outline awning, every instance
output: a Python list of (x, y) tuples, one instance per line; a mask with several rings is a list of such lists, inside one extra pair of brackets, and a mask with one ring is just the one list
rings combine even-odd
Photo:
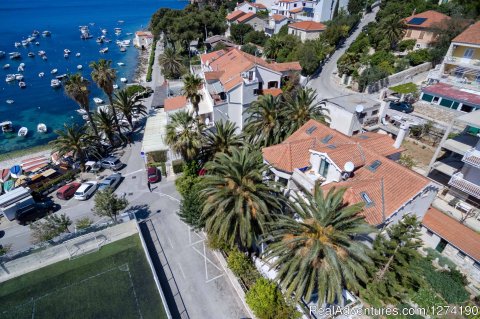
[(45, 177), (47, 177), (51, 176), (51, 175), (56, 173), (56, 170), (52, 169), (49, 169), (47, 170), (41, 174)]
[(156, 114), (147, 118), (142, 145), (142, 152), (147, 153), (158, 151), (165, 151), (169, 149), (164, 141), (164, 137), (166, 134), (167, 118), (167, 114), (164, 112), (157, 112)]

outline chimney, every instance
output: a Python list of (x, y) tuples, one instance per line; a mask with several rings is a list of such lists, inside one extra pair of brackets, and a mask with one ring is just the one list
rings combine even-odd
[(403, 141), (408, 132), (409, 126), (409, 124), (403, 123), (400, 126), (400, 128), (396, 139), (393, 145), (393, 147), (397, 149), (400, 148)]

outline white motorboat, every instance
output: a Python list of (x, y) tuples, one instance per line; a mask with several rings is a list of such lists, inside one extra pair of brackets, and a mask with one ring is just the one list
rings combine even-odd
[(25, 127), (21, 127), (18, 132), (18, 136), (21, 137), (26, 137), (26, 136), (28, 133), (28, 128)]
[(77, 54), (74, 56), (79, 57), (82, 55), (80, 53), (75, 53)]
[(3, 69), (7, 69), (10, 68), (10, 64), (5, 64), (3, 67)]
[(96, 42), (100, 44), (103, 43), (103, 38), (100, 37), (96, 39)]
[(77, 69), (80, 70), (84, 67), (81, 65), (77, 65)]
[(131, 43), (131, 40), (127, 39), (128, 40), (123, 40), (122, 43), (123, 46), (129, 47)]
[(123, 29), (116, 27), (118, 28), (114, 28), (114, 31), (117, 32), (121, 32), (122, 30)]
[(51, 74), (56, 74), (58, 71), (56, 68), (51, 70)]
[(2, 132), (12, 132), (13, 130), (13, 123), (10, 121), (5, 121), (0, 123), (0, 127), (2, 128)]
[(0, 51), (0, 58), (4, 57), (5, 55), (5, 51)]
[(47, 30), (46, 30), (42, 32), (42, 35), (46, 37), (51, 36), (51, 32)]
[(128, 82), (127, 78), (122, 77), (121, 79), (120, 77), (120, 81), (123, 83), (127, 83)]
[(41, 33), (37, 30), (33, 30), (32, 35), (33, 36), (37, 36)]
[(62, 74), (57, 76), (56, 75), (56, 79), (60, 80), (60, 81), (67, 77), (67, 74)]
[(42, 133), (46, 133), (47, 131), (47, 126), (43, 123), (39, 123), (37, 126), (37, 132)]
[(10, 54), (9, 52), (10, 58), (11, 59), (19, 59), (21, 58), (21, 54), (18, 52), (11, 52)]
[(15, 80), (20, 81), (22, 81), (24, 77), (22, 74), (15, 74)]
[(48, 59), (46, 55), (42, 56), (42, 59), (46, 61)]
[(64, 49), (64, 53), (66, 54), (70, 54), (72, 52), (68, 49)]
[(31, 52), (29, 52), (28, 55), (30, 57), (35, 57), (35, 53)]
[(128, 36), (129, 36), (133, 34), (134, 33), (129, 32), (125, 34)]
[(11, 82), (15, 80), (15, 75), (11, 74), (8, 74), (6, 77), (5, 81), (7, 82)]
[(39, 42), (35, 42), (35, 45), (38, 46), (41, 44)]
[(119, 20), (117, 22), (120, 24), (122, 24), (126, 21), (122, 20)]
[(65, 59), (69, 58), (69, 55), (68, 54), (64, 54), (64, 58), (67, 58)]
[(51, 82), (51, 87), (54, 88), (59, 88), (61, 85), (61, 81), (57, 79), (52, 79)]
[(108, 52), (108, 47), (104, 47), (106, 48), (102, 48), (99, 52), (103, 54)]
[(113, 89), (117, 89), (120, 87), (116, 84), (114, 84), (113, 87)]
[(121, 62), (118, 62), (117, 65), (120, 66), (125, 66), (125, 63)]
[(20, 81), (18, 85), (19, 85), (20, 88), (25, 88), (26, 87), (26, 83), (24, 81)]
[(21, 42), (22, 46), (27, 46), (29, 43), (30, 42), (26, 40), (22, 40)]
[(41, 72), (37, 75), (41, 78), (46, 74), (43, 72)]
[(24, 67), (20, 65), (17, 69), (18, 72), (24, 72)]
[(103, 35), (104, 33), (104, 35), (108, 33), (108, 30), (107, 29), (102, 29), (101, 31)]
[(94, 97), (93, 100), (95, 103), (95, 104), (99, 105), (104, 103), (105, 102), (101, 99), (97, 97)]
[(13, 104), (14, 102), (14, 100), (10, 99), (5, 101), (7, 102), (5, 103), (9, 104)]
[(123, 46), (120, 47), (120, 52), (126, 52), (126, 48)]
[(19, 66), (23, 68), (25, 67), (25, 63), (20, 63)]
[(39, 57), (40, 56), (43, 56), (47, 53), (45, 51), (41, 50), (39, 51), (38, 52)]
[(21, 42), (15, 42), (14, 46), (16, 47), (20, 47), (22, 45)]

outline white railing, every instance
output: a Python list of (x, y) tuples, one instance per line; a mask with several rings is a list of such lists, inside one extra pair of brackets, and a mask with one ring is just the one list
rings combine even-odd
[(463, 58), (459, 57), (451, 56), (446, 56), (444, 60), (445, 63), (453, 63), (457, 65), (463, 65), (469, 67), (480, 68), (480, 60), (478, 59)]
[(478, 150), (474, 148), (473, 148), (468, 151), (465, 154), (462, 159), (462, 161), (470, 165), (480, 168), (480, 150)]
[(480, 185), (476, 184), (465, 179), (464, 178), (463, 173), (459, 172), (452, 176), (448, 184), (462, 191), (479, 199), (480, 199)]

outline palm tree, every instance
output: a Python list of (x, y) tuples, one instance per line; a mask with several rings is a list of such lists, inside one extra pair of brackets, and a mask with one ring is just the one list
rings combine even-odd
[(118, 109), (122, 113), (129, 124), (132, 132), (134, 129), (133, 120), (133, 116), (134, 112), (141, 114), (147, 114), (147, 110), (146, 106), (138, 102), (138, 101), (127, 89), (123, 89), (114, 94), (114, 98), (115, 97), (113, 102), (114, 108)]
[(275, 60), (278, 56), (279, 52), (283, 47), (284, 43), (278, 36), (274, 36), (267, 40), (267, 41), (265, 45), (265, 49), (264, 53), (267, 58)]
[(54, 141), (49, 142), (53, 147), (53, 151), (57, 152), (61, 156), (71, 152), (73, 153), (73, 158), (80, 161), (82, 169), (84, 168), (84, 161), (90, 156), (95, 156), (99, 154), (99, 150), (98, 137), (89, 134), (86, 125), (81, 126), (74, 124), (70, 126), (64, 123), (64, 129), (54, 131), (58, 136)]
[(213, 158), (217, 153), (221, 153), (230, 154), (231, 149), (234, 147), (239, 147), (243, 145), (243, 142), (240, 136), (236, 134), (236, 127), (234, 123), (229, 121), (224, 122), (215, 122), (214, 132), (209, 130), (205, 134), (203, 143), (204, 145), (204, 151), (209, 158)]
[(359, 214), (363, 207), (363, 203), (347, 206), (343, 201), (344, 189), (337, 190), (333, 187), (325, 196), (320, 187), (315, 187), (313, 195), (305, 194), (306, 198), (298, 196), (296, 201), (290, 205), (295, 217), (284, 215), (279, 217), (269, 238), (273, 243), (269, 245), (266, 253), (267, 259), (272, 261), (272, 268), (278, 269), (277, 278), (289, 296), (293, 294), (297, 302), (302, 296), (309, 302), (313, 293), (318, 293), (318, 302), (320, 306), (325, 302), (330, 303), (342, 300), (342, 288), (359, 290), (359, 281), (366, 282), (368, 278), (365, 267), (373, 261), (367, 256), (368, 248), (358, 239), (358, 235), (370, 233), (374, 231)]
[(288, 136), (297, 130), (312, 118), (325, 124), (329, 117), (325, 114), (329, 112), (325, 107), (325, 101), (317, 101), (316, 91), (311, 88), (301, 88), (293, 95), (287, 94), (286, 99), (285, 106), (282, 110), (282, 117), (286, 120), (287, 128), (286, 130)]
[(102, 109), (98, 109), (98, 110), (93, 117), (93, 119), (95, 123), (98, 128), (105, 136), (108, 140), (110, 145), (113, 147), (115, 146), (115, 141), (114, 139), (115, 135), (116, 123), (115, 125), (114, 115), (107, 110)]
[(172, 149), (175, 153), (179, 154), (187, 161), (191, 161), (195, 159), (199, 153), (202, 145), (202, 130), (204, 129), (204, 125), (197, 120), (190, 112), (180, 111), (175, 113), (171, 116), (170, 121), (167, 125), (165, 141)]
[(281, 117), (280, 108), (282, 105), (279, 97), (274, 97), (271, 95), (266, 95), (260, 97), (257, 101), (253, 102), (251, 106), (245, 111), (247, 114), (247, 122), (244, 131), (249, 141), (254, 144), (258, 144), (258, 146), (265, 147), (280, 143), (283, 138), (283, 133), (281, 127)]
[(110, 107), (113, 117), (119, 136), (123, 136), (122, 135), (115, 108), (113, 104), (113, 98), (114, 86), (116, 79), (116, 70), (113, 68), (111, 66), (112, 61), (103, 59), (101, 59), (97, 62), (91, 62), (89, 66), (92, 70), (91, 75), (92, 79), (97, 85), (101, 89), (102, 89), (109, 99)]
[(191, 102), (196, 115), (198, 117), (199, 108), (199, 104), (204, 96), (198, 91), (202, 88), (203, 82), (202, 78), (199, 77), (194, 74), (189, 74), (184, 77), (183, 83), (184, 83), (183, 93)]
[(94, 122), (93, 122), (89, 107), (89, 96), (90, 92), (88, 86), (90, 85), (89, 81), (83, 78), (81, 74), (77, 73), (69, 76), (65, 84), (64, 88), (66, 95), (75, 101), (87, 114), (90, 123), (95, 133), (98, 137), (98, 131)]
[(159, 55), (158, 61), (160, 65), (163, 69), (164, 73), (167, 78), (178, 78), (182, 74), (184, 66), (183, 66), (181, 57), (176, 53), (175, 49), (171, 47), (167, 47), (162, 54)]
[(202, 217), (205, 221), (205, 228), (208, 234), (215, 234), (221, 242), (225, 242), (230, 246), (238, 245), (242, 250), (251, 250), (261, 235), (266, 232), (268, 222), (273, 220), (274, 213), (280, 210), (282, 201), (280, 195), (272, 185), (267, 185), (264, 181), (263, 175), (267, 172), (268, 168), (262, 161), (260, 152), (246, 148), (231, 148), (231, 155), (218, 152), (213, 161), (207, 163), (205, 167), (208, 173), (203, 177), (201, 194), (204, 199), (204, 208), (202, 212)]
[(381, 24), (379, 30), (380, 35), (384, 38), (388, 40), (392, 49), (395, 48), (396, 44), (402, 39), (405, 32), (406, 31), (405, 26), (405, 22), (397, 15), (392, 15), (385, 18)]

